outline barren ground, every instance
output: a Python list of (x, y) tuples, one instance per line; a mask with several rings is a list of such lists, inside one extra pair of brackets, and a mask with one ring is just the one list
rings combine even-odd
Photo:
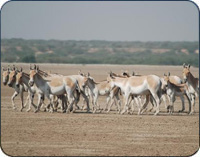
[[(16, 99), (17, 110), (13, 110), (10, 99), (14, 89), (1, 85), (1, 147), (6, 154), (14, 156), (55, 156), (76, 156), (95, 155), (118, 156), (122, 155), (141, 156), (186, 156), (191, 155), (197, 151), (199, 147), (199, 101), (196, 99), (195, 114), (188, 116), (188, 103), (186, 99), (186, 111), (187, 112), (181, 113), (176, 112), (181, 108), (181, 103), (178, 97), (175, 103), (175, 112), (172, 116), (167, 114), (163, 104), (160, 107), (161, 113), (157, 116), (153, 116), (153, 112), (138, 116), (136, 110), (133, 115), (118, 115), (114, 105), (111, 112), (108, 115), (106, 112), (94, 114), (79, 110), (75, 113), (71, 114), (57, 113), (47, 113), (42, 111), (34, 114), (33, 110), (27, 113), (25, 108), (23, 112), (19, 112), (20, 106), (20, 100), (18, 96)], [(139, 74), (154, 74), (161, 76), (169, 71), (173, 74), (182, 77), (182, 66), (151, 66), (131, 65), (127, 66), (121, 65), (79, 65), (45, 64), (41, 64), (40, 69), (66, 75), (71, 74), (76, 74), (80, 68), (83, 72), (89, 72), (98, 81), (104, 80), (110, 70), (117, 73), (124, 69), (131, 72), (134, 71)], [(106, 97), (100, 97), (99, 102), (102, 108), (105, 106)], [(29, 72), (29, 64), (15, 64), (23, 67), (25, 72)], [(198, 68), (191, 67), (192, 74), (198, 77)], [(37, 95), (34, 102), (37, 102)], [(82, 98), (79, 104), (82, 105)]]

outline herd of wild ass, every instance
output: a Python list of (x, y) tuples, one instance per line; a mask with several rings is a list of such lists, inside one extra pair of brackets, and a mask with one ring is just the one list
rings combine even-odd
[[(56, 73), (48, 73), (39, 69), (39, 66), (34, 65), (33, 68), (30, 64), (30, 73), (24, 73), (21, 67), (19, 71), (15, 66), (12, 67), (2, 68), (2, 72), (3, 84), (13, 88), (14, 89), (14, 93), (11, 99), (14, 110), (16, 108), (14, 100), (17, 95), (20, 95), (21, 101), (21, 112), (28, 103), (29, 105), (27, 112), (31, 110), (32, 105), (37, 113), (39, 111), (42, 104), (45, 108), (45, 111), (56, 112), (60, 104), (61, 106), (62, 112), (74, 112), (78, 109), (87, 109), (87, 112), (90, 112), (89, 102), (92, 101), (92, 113), (103, 111), (98, 103), (98, 96), (106, 96), (106, 106), (103, 110), (109, 112), (113, 104), (115, 104), (119, 113), (123, 114), (127, 112), (132, 114), (134, 110), (134, 104), (137, 104), (138, 114), (141, 114), (147, 110), (147, 106), (151, 101), (151, 107), (148, 111), (154, 110), (156, 116), (159, 112), (160, 104), (163, 101), (167, 110), (171, 115), (174, 111), (174, 104), (176, 97), (180, 97), (182, 104), (182, 109), (178, 111), (182, 113), (185, 109), (184, 97), (186, 97), (189, 103), (189, 114), (194, 114), (195, 98), (199, 96), (199, 79), (194, 77), (190, 71), (190, 65), (183, 64), (183, 80), (177, 76), (170, 76), (170, 72), (166, 75), (165, 73), (163, 77), (159, 77), (155, 75), (135, 75), (134, 72), (131, 76), (126, 70), (121, 74), (117, 74), (110, 72), (106, 80), (97, 83), (94, 78), (89, 75), (91, 74), (85, 74), (80, 71), (75, 75), (64, 76)], [(23, 92), (29, 92), (25, 104), (23, 100)], [(32, 102), (36, 93), (38, 96), (38, 104), (36, 105)], [(80, 107), (77, 105), (80, 99), (80, 95), (82, 96), (84, 105)], [(46, 97), (49, 101), (49, 104), (45, 104), (44, 100)], [(123, 106), (121, 106), (121, 98), (123, 101)], [(166, 103), (168, 98), (169, 104)]]

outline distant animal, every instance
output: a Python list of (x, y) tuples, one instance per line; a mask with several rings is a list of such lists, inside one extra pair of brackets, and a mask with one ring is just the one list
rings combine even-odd
[(199, 97), (199, 79), (194, 77), (190, 71), (190, 64), (186, 65), (184, 62), (183, 67), (183, 76), (184, 84), (185, 82), (188, 87), (188, 90), (190, 95), (192, 106), (191, 105), (191, 110), (190, 114), (193, 114), (195, 112), (194, 109), (195, 105), (195, 101), (196, 97)]
[(185, 84), (175, 84), (171, 82), (170, 77), (170, 73), (167, 74), (169, 75), (164, 74), (164, 80), (163, 85), (165, 86), (166, 90), (166, 94), (169, 96), (170, 100), (170, 105), (168, 106), (169, 112), (170, 114), (174, 112), (174, 107), (175, 97), (178, 96), (181, 98), (183, 105), (184, 103), (184, 97), (185, 95), (188, 100), (189, 104), (189, 113), (191, 109), (191, 102), (189, 93), (188, 88), (189, 87)]

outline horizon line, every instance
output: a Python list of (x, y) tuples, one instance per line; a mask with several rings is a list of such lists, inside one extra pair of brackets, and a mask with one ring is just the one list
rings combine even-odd
[(79, 41), (77, 42), (82, 41), (99, 41), (114, 42), (200, 42), (197, 40), (192, 40), (194, 41), (188, 40), (175, 40), (177, 41), (169, 40), (165, 40), (161, 41), (155, 40), (149, 41), (133, 40), (109, 40), (99, 39), (95, 39), (87, 40), (89, 39), (84, 40), (80, 39), (79, 40), (75, 39), (33, 39), (17, 38), (1, 38), (1, 40), (10, 40), (14, 39), (23, 40), (29, 41), (27, 40), (36, 40), (51, 41), (55, 40), (60, 41)]

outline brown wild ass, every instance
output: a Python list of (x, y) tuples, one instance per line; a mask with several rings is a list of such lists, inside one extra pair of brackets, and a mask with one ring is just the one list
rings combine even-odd
[(124, 108), (122, 112), (121, 113), (122, 115), (125, 111), (126, 113), (129, 97), (132, 95), (147, 95), (151, 94), (156, 105), (156, 111), (154, 115), (156, 115), (159, 113), (159, 109), (161, 93), (161, 81), (159, 77), (155, 75), (139, 76), (132, 76), (127, 78), (123, 78), (117, 77), (112, 76), (112, 72), (107, 78), (107, 82), (111, 82), (111, 87), (118, 86), (116, 87), (120, 87), (120, 88), (124, 94)]
[(174, 98), (177, 96), (178, 96), (181, 98), (183, 105), (184, 103), (184, 97), (185, 95), (188, 100), (189, 104), (189, 114), (191, 110), (191, 104), (190, 95), (188, 90), (188, 86), (185, 84), (178, 84), (178, 85), (173, 83), (172, 81), (171, 83), (170, 77), (170, 73), (167, 74), (169, 75), (164, 74), (164, 78), (163, 87), (164, 85), (166, 89), (166, 93), (170, 99), (170, 105), (168, 106), (169, 112), (170, 114), (174, 112), (174, 103), (176, 99)]
[(190, 64), (186, 65), (185, 64), (184, 62), (183, 67), (183, 76), (184, 84), (185, 82), (188, 87), (188, 90), (190, 94), (191, 102), (192, 103), (191, 110), (190, 114), (193, 114), (194, 112), (195, 102), (195, 98), (198, 97), (199, 97), (199, 79), (194, 77), (190, 71)]
[(12, 70), (7, 69), (9, 70), (5, 71), (4, 69), (3, 74), (3, 81), (5, 86), (6, 84), (6, 80), (8, 85), (8, 86), (13, 88), (15, 91), (11, 98), (12, 106), (13, 104), (13, 109), (17, 109), (16, 108), (14, 101), (15, 97), (19, 94), (20, 94), (21, 104), (22, 102), (21, 107), (21, 109), (20, 110), (21, 112), (26, 105), (30, 98), (28, 93), (28, 95), (25, 103), (24, 105), (24, 101), (23, 98), (24, 92), (28, 92), (28, 89), (26, 85), (25, 84), (21, 84), (18, 86), (16, 86), (16, 78), (17, 70), (14, 65)]
[[(119, 87), (116, 87), (112, 88), (110, 83), (109, 83), (106, 81), (97, 82), (91, 77), (89, 73), (88, 74), (87, 78), (88, 76), (87, 84), (91, 92), (92, 101), (93, 107), (93, 113), (95, 113), (98, 107), (99, 110), (100, 108), (100, 107), (98, 103), (98, 97), (101, 96), (107, 96), (107, 100), (105, 110), (108, 108), (108, 111), (106, 112), (109, 112), (111, 108), (113, 103), (114, 103), (115, 99), (117, 100), (117, 109), (120, 113), (121, 107), (121, 103), (118, 93), (119, 95)], [(111, 100), (111, 103), (109, 107), (108, 106), (108, 105)]]
[(37, 92), (37, 87), (35, 86), (31, 86), (29, 85), (29, 81), (30, 79), (29, 74), (28, 74), (24, 72), (23, 71), (22, 67), (21, 70), (17, 73), (16, 78), (16, 86), (19, 87), (21, 85), (25, 84), (27, 86), (29, 93), (30, 100), (29, 104), (29, 108), (27, 110), (28, 113), (31, 109), (31, 104), (36, 110), (37, 106), (34, 105), (33, 100), (34, 96)]
[(39, 98), (38, 103), (39, 103), (36, 112), (39, 111), (39, 110), (41, 106), (41, 100), (43, 96), (46, 96), (48, 99), (50, 103), (50, 105), (54, 112), (53, 101), (53, 99), (54, 95), (59, 96), (65, 94), (67, 94), (68, 101), (70, 106), (67, 109), (67, 113), (71, 111), (70, 110), (72, 107), (75, 100), (74, 93), (74, 91), (78, 88), (79, 88), (77, 81), (73, 77), (69, 76), (57, 75), (48, 76), (46, 77), (42, 76), (41, 72), (38, 67), (35, 66), (33, 70), (30, 66), (30, 76), (29, 85), (32, 86), (35, 84), (38, 89)]
[[(153, 102), (154, 104), (152, 96), (148, 95), (138, 95), (131, 94), (130, 99), (129, 97), (129, 102), (127, 108), (127, 112), (131, 114), (133, 114), (134, 110), (134, 102), (135, 102), (138, 108), (138, 115), (141, 114), (147, 110), (146, 106), (147, 106), (150, 100), (152, 104), (152, 108), (149, 110), (152, 110), (154, 105), (153, 106)], [(113, 76), (123, 78), (127, 78), (133, 76), (142, 76), (140, 75), (135, 74), (134, 70), (131, 76), (128, 71), (122, 71), (122, 73), (120, 74), (116, 74), (111, 72)], [(145, 96), (145, 100), (142, 104), (142, 96), (143, 98)], [(130, 110), (130, 106), (131, 108), (131, 113)], [(142, 111), (141, 109), (142, 106)], [(131, 103), (131, 107), (130, 105)], [(121, 93), (121, 90), (120, 91)]]

